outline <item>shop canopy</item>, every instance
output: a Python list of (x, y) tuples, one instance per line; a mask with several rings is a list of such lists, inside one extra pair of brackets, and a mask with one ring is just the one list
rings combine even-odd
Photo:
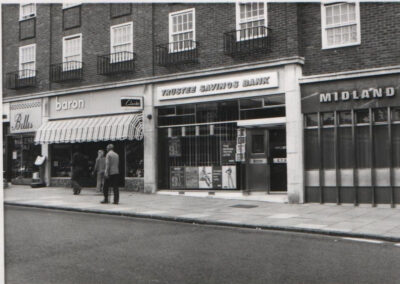
[(94, 142), (101, 141), (130, 140), (143, 140), (143, 134), (142, 113), (135, 113), (133, 114), (128, 114), (108, 116), (72, 119), (66, 120), (49, 121), (43, 124), (38, 130), (35, 137), (35, 144), (41, 144), (64, 143)]

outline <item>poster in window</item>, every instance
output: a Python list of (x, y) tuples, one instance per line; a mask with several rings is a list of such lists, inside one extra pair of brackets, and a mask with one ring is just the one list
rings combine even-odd
[(185, 167), (185, 180), (186, 188), (199, 188), (199, 172), (198, 167)]
[(235, 162), (235, 155), (236, 141), (225, 141), (221, 143), (221, 150), (222, 160), (222, 164), (226, 165), (227, 164), (234, 164)]
[(218, 166), (214, 166), (212, 170), (212, 178), (213, 188), (217, 189), (221, 189), (222, 187), (222, 167)]
[(225, 189), (236, 189), (236, 167), (235, 165), (231, 165), (229, 166), (222, 166), (222, 188)]
[(185, 180), (184, 179), (184, 167), (171, 167), (170, 170), (170, 188), (172, 189), (176, 189), (183, 188)]
[(212, 184), (212, 167), (206, 166), (202, 166), (204, 167), (198, 167), (199, 179), (199, 188), (209, 188), (209, 189), (213, 187)]
[(173, 137), (169, 139), (169, 157), (181, 157), (181, 142), (179, 138), (177, 137)]

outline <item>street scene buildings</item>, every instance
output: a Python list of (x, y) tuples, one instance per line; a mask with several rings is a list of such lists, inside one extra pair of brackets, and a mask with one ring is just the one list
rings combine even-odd
[[(95, 187), (96, 179), (91, 175), (98, 150), (112, 142), (120, 158), (120, 187), (126, 190), (149, 193), (202, 191), (212, 194), (233, 192), (239, 195), (280, 195), (290, 203), (387, 204), (394, 206), (400, 202), (400, 47), (400, 3), (331, 2), (327, 3), (232, 3), (145, 3), (2, 4), (3, 96), (3, 168), (7, 181), (13, 184), (29, 184), (40, 178), (49, 186), (70, 186), (72, 153), (77, 149), (84, 153), (87, 164), (83, 187)], [(33, 164), (39, 155), (45, 158), (43, 166)]]

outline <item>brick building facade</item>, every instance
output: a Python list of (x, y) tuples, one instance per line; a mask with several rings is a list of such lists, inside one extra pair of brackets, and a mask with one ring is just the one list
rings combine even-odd
[[(94, 157), (93, 152), (114, 140), (123, 159), (121, 185), (128, 189), (152, 192), (159, 190), (200, 190), (208, 192), (233, 191), (242, 194), (261, 194), (275, 192), (286, 196), (290, 202), (341, 202), (398, 203), (400, 197), (397, 187), (396, 162), (378, 168), (372, 161), (351, 171), (341, 169), (339, 126), (334, 123), (331, 145), (323, 139), (323, 113), (332, 113), (336, 122), (341, 114), (335, 109), (352, 112), (352, 129), (356, 129), (356, 109), (368, 109), (371, 114), (370, 129), (374, 131), (372, 114), (375, 108), (388, 107), (389, 117), (398, 91), (394, 75), (399, 72), (398, 14), (400, 5), (396, 3), (334, 3), (327, 5), (316, 3), (260, 3), (256, 4), (215, 3), (83, 4), (78, 5), (40, 4), (31, 6), (2, 4), (3, 46), (3, 109), (9, 111), (3, 119), (7, 177), (17, 183), (29, 183), (33, 172), (38, 171), (28, 153), (41, 154), (47, 157), (45, 176), (47, 184), (68, 185), (69, 157), (78, 144), (87, 154), (89, 170)], [(320, 94), (329, 92), (368, 88), (394, 88), (396, 94), (389, 105), (378, 98), (371, 99), (368, 105), (334, 101), (328, 103), (320, 101)], [(40, 100), (42, 106), (34, 110), (38, 115), (36, 128), (15, 129), (16, 110), (36, 104), (34, 100)], [(132, 136), (105, 135), (112, 123), (120, 123), (124, 118), (136, 125)], [(309, 130), (316, 128), (314, 146), (320, 152), (311, 168), (308, 161), (311, 154), (307, 147)], [(98, 124), (103, 134), (94, 139), (81, 134), (91, 128), (90, 123)], [(333, 149), (336, 156), (329, 164), (322, 148), (325, 142)], [(21, 47), (34, 45), (34, 65), (30, 63), (32, 54), (21, 55)], [(317, 125), (310, 126), (302, 121), (317, 115)], [(21, 72), (21, 66), (36, 66), (34, 73)], [(392, 121), (388, 120), (388, 134), (393, 139)], [(351, 143), (357, 144), (357, 130), (353, 130)], [(379, 184), (377, 171), (384, 172), (385, 178)], [(94, 186), (88, 170), (86, 184)], [(370, 177), (371, 182), (362, 183), (358, 181)], [(389, 148), (394, 152), (397, 144), (391, 143)], [(33, 119), (32, 109), (25, 112)], [(348, 175), (353, 179), (344, 183)]]

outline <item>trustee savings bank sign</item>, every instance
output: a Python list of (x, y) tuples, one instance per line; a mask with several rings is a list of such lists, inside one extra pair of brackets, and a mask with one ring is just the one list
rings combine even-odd
[(223, 76), (224, 78), (211, 80), (203, 79), (194, 82), (178, 84), (170, 84), (157, 87), (157, 96), (159, 100), (166, 100), (202, 96), (225, 93), (245, 91), (278, 87), (278, 72), (254, 72), (250, 75)]

